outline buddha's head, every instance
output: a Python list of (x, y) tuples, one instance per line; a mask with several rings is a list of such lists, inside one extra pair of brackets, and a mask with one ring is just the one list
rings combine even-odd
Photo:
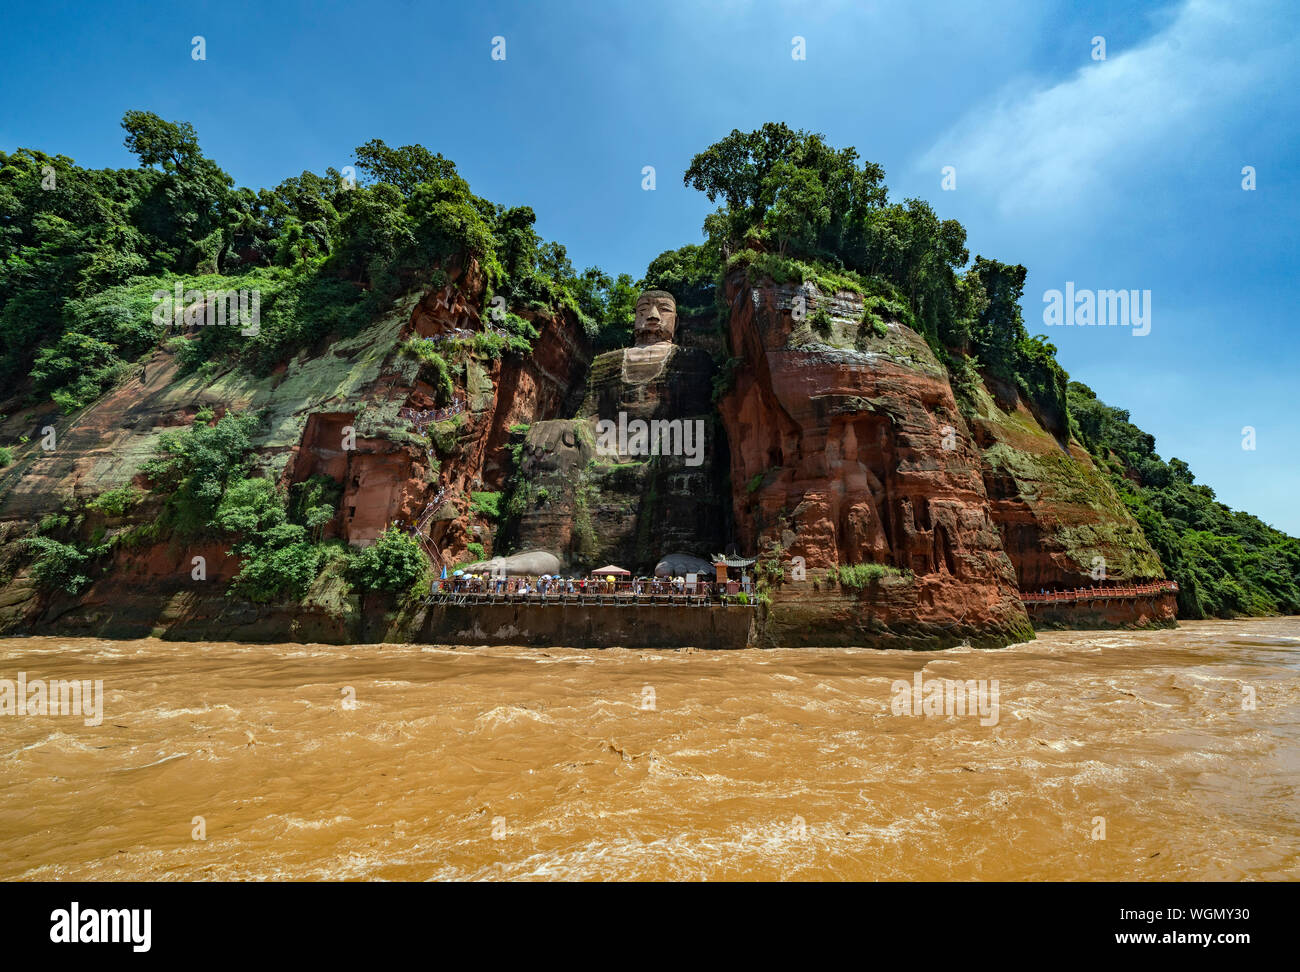
[(640, 295), (635, 306), (634, 344), (639, 347), (666, 343), (671, 344), (674, 338), (677, 322), (677, 315), (675, 299), (669, 292), (661, 290), (647, 290)]

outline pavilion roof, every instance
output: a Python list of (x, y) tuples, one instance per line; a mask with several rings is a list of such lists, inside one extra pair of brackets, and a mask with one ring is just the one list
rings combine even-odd
[(720, 554), (715, 554), (712, 559), (715, 564), (721, 563), (729, 567), (744, 567), (751, 566), (756, 563), (756, 558), (745, 558)]

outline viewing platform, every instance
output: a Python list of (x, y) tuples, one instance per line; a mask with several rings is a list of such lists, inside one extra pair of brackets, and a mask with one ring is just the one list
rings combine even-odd
[(506, 604), (543, 607), (576, 606), (598, 606), (624, 608), (647, 606), (689, 608), (756, 607), (756, 600), (750, 596), (746, 601), (740, 600), (740, 595), (722, 595), (718, 597), (699, 594), (662, 594), (600, 593), (574, 594), (562, 593), (532, 594), (480, 592), (457, 592), (447, 591), (433, 594), (425, 600), (427, 604), (473, 605)]

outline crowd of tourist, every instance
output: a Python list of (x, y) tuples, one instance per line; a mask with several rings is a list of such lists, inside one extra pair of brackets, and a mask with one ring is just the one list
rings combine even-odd
[(524, 576), (496, 577), (485, 574), (466, 574), (434, 580), (432, 593), (436, 596), (466, 594), (507, 597), (514, 596), (531, 596), (539, 598), (570, 596), (583, 597), (615, 596), (632, 598), (662, 596), (694, 597), (719, 600), (725, 595), (752, 594), (752, 583), (748, 577), (723, 583), (704, 580), (689, 581), (684, 577), (639, 577), (635, 578), (597, 577)]
[(479, 332), (466, 328), (454, 328), (454, 329), (423, 338), (426, 343), (440, 344), (450, 340), (472, 340)]
[(425, 427), (430, 424), (443, 421), (463, 412), (466, 404), (460, 398), (456, 398), (449, 406), (440, 409), (424, 410), (419, 410), (408, 408), (399, 409), (398, 416), (412, 422), (421, 433)]

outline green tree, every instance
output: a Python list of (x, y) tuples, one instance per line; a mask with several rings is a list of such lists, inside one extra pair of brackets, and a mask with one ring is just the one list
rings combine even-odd
[(197, 266), (205, 255), (200, 242), (224, 230), (231, 203), (233, 179), (201, 153), (196, 132), (190, 123), (165, 121), (153, 112), (127, 111), (121, 125), (126, 130), (125, 146), (140, 159), (141, 167), (160, 169), (162, 176), (136, 204), (137, 219), (144, 229), (160, 241), (170, 264), (186, 272)]
[(689, 244), (674, 250), (665, 251), (650, 262), (643, 284), (646, 289), (661, 289), (672, 293), (681, 308), (704, 308), (712, 304), (718, 276), (722, 268), (721, 252), (714, 247)]
[(979, 283), (984, 299), (971, 331), (971, 341), (978, 358), (999, 377), (1014, 381), (1018, 360), (1019, 344), (1028, 337), (1023, 321), (1020, 302), (1027, 273), (1025, 266), (1006, 264), (977, 255), (966, 277)]
[(418, 184), (458, 178), (455, 165), (440, 154), (434, 154), (422, 145), (409, 145), (391, 149), (382, 139), (373, 139), (356, 149), (357, 167), (375, 182), (386, 183), (396, 188), (405, 196), (411, 195)]
[[(736, 130), (694, 157), (684, 176), (684, 183), (704, 192), (712, 203), (721, 198), (725, 204), (706, 224), (706, 232), (725, 255), (749, 239), (773, 241), (781, 250), (797, 248), (809, 256), (842, 254), (861, 233), (867, 213), (885, 202), (884, 171), (873, 163), (858, 164), (856, 149), (833, 150), (821, 135), (791, 129), (783, 123), (766, 123), (758, 130), (746, 133)], [(773, 209), (774, 226), (764, 226)]]
[(394, 527), (390, 527), (382, 533), (376, 541), (355, 557), (352, 566), (352, 575), (358, 586), (365, 590), (391, 593), (409, 590), (422, 578), (429, 564), (416, 538)]
[(154, 491), (170, 493), (169, 513), (174, 530), (182, 535), (198, 533), (211, 524), (228, 482), (247, 467), (246, 453), (251, 449), (251, 435), (260, 423), (256, 416), (227, 414), (213, 426), (195, 424), (184, 430), (163, 433), (156, 456), (144, 464), (142, 470), (152, 479)]

